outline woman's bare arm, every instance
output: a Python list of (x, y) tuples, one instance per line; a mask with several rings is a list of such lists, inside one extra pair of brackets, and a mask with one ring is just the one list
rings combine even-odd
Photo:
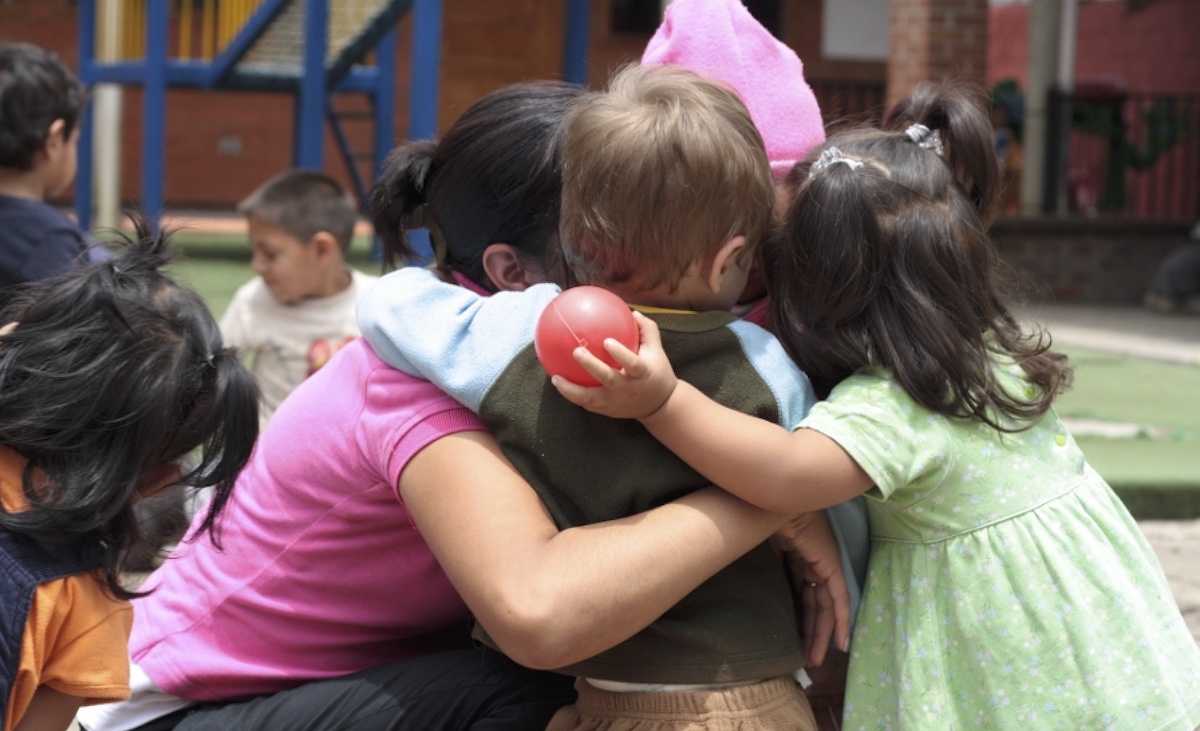
[(535, 492), (503, 456), (492, 434), (464, 431), (441, 438), (416, 455), (402, 473), (398, 487), (418, 527), (466, 603), (501, 649), (516, 661), (533, 668), (555, 668), (581, 661), (612, 647), (640, 631), (712, 575), (764, 540), (789, 521), (787, 517), (760, 510), (717, 488), (707, 488), (650, 511), (627, 518), (559, 531)]

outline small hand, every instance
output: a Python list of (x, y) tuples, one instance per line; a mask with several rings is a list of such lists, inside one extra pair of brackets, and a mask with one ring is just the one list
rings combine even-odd
[(552, 383), (567, 400), (590, 411), (610, 417), (643, 419), (655, 413), (667, 400), (674, 391), (677, 381), (671, 365), (662, 347), (659, 331), (655, 323), (639, 313), (633, 312), (639, 327), (641, 343), (638, 352), (634, 353), (614, 339), (605, 339), (604, 348), (622, 368), (617, 370), (594, 356), (586, 348), (580, 347), (574, 351), (575, 360), (601, 383), (600, 387), (587, 388), (571, 382), (559, 376), (552, 377)]
[(850, 628), (850, 600), (836, 540), (823, 510), (799, 515), (775, 535), (775, 543), (785, 552), (801, 606), (801, 636), (809, 666), (818, 666), (824, 661), (831, 639), (835, 639), (837, 646), (843, 649), (847, 647)]

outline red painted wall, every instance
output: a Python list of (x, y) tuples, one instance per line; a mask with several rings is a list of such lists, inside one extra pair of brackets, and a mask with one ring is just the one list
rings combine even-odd
[[(1100, 2), (1081, 2), (1078, 7), (1077, 78), (1108, 77), (1123, 79), (1129, 91), (1156, 94), (1200, 94), (1200, 4), (1193, 0), (1156, 0), (1141, 10), (1131, 10), (1126, 0)], [(991, 7), (990, 16), (987, 78), (989, 83), (1008, 78), (1016, 78), (1024, 89), (1028, 62), (1029, 4)]]

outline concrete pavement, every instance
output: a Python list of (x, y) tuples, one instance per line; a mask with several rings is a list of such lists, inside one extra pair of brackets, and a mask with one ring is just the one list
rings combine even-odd
[(1083, 348), (1122, 355), (1190, 365), (1200, 365), (1200, 316), (1179, 314), (1166, 315), (1131, 306), (1111, 306), (1076, 304), (1042, 304), (1018, 308), (1016, 314), (1020, 319), (1044, 324), (1056, 344)]
[(1187, 623), (1198, 643), (1200, 643), (1200, 571), (1197, 567), (1197, 559), (1200, 555), (1200, 521), (1141, 521), (1139, 525), (1156, 552), (1172, 589), (1173, 594)]

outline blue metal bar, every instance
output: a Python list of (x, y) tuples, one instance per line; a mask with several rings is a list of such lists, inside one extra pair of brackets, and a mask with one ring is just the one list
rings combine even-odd
[(588, 82), (587, 62), (589, 39), (589, 26), (590, 0), (567, 0), (567, 16), (565, 34), (563, 66), (563, 76), (566, 81), (582, 85)]
[(412, 40), (412, 49), (409, 133), (409, 139), (431, 138), (436, 136), (442, 24), (442, 0), (416, 0), (413, 7)]
[[(393, 64), (389, 72), (378, 68), (372, 68), (356, 67), (338, 81), (333, 88), (338, 92), (358, 92), (372, 94), (379, 90), (380, 84), (389, 83), (394, 84), (395, 72)], [(389, 76), (390, 81), (386, 81), (381, 77), (385, 74)], [(390, 88), (390, 93), (394, 96), (394, 88)], [(394, 49), (392, 53), (394, 59), (395, 55)]]
[(365, 199), (366, 189), (364, 181), (360, 172), (357, 160), (343, 129), (336, 110), (330, 99), (327, 103), (327, 116), (334, 140), (344, 160), (356, 196), (361, 200)]
[(382, 171), (384, 162), (394, 143), (395, 105), (395, 73), (397, 56), (396, 49), (396, 33), (394, 29), (382, 37), (376, 48), (377, 85), (373, 96), (374, 112), (374, 122), (373, 179), (378, 179)]
[(89, 229), (91, 222), (94, 168), (93, 109), (89, 102), (81, 111), (79, 122), (79, 137), (77, 145), (77, 166), (74, 184), (74, 196), (73, 205), (79, 227), (85, 231)]
[[(74, 198), (73, 203), (77, 221), (80, 228), (86, 231), (90, 227), (92, 202), (92, 180), (94, 171), (92, 109), (90, 102), (83, 108), (79, 123), (79, 138), (77, 152), (77, 169), (74, 184)], [(78, 30), (78, 61), (81, 82), (89, 86), (94, 82), (89, 76), (95, 60), (96, 0), (83, 0), (79, 3)]]
[(208, 70), (208, 76), (204, 85), (210, 88), (219, 87), (226, 78), (278, 15), (293, 0), (267, 0), (255, 11), (228, 45), (212, 62)]
[(98, 0), (80, 0), (78, 12), (77, 44), (78, 50), (78, 57), (79, 77), (84, 84), (90, 85), (96, 81), (92, 76), (95, 65), (96, 41), (96, 4)]
[(324, 167), (324, 118), (327, 100), (325, 77), (326, 73), (325, 64), (328, 24), (328, 0), (305, 0), (305, 10), (303, 67), (296, 104), (294, 164), (298, 167), (320, 170)]
[[(279, 91), (298, 92), (302, 78), (297, 74), (275, 74), (235, 72), (227, 76), (220, 89), (227, 90)], [(112, 64), (93, 64), (90, 83), (110, 83), (137, 86), (144, 84), (145, 64), (141, 62)], [(209, 89), (208, 67), (193, 61), (168, 60), (166, 78), (169, 86)], [(355, 67), (340, 79), (333, 87), (334, 92), (375, 93), (380, 83), (380, 71), (372, 67)]]
[[(372, 98), (374, 106), (374, 144), (372, 174), (374, 181), (380, 178), (386, 158), (394, 144), (395, 116), (395, 84), (397, 53), (396, 48), (396, 33), (394, 29), (381, 38), (376, 48), (376, 65), (378, 80), (376, 91)], [(373, 236), (371, 251), (372, 260), (378, 262), (382, 261), (382, 246), (377, 237)], [(362, 208), (369, 214), (370, 200), (365, 198), (362, 202)], [(425, 249), (430, 249), (426, 240)]]
[(167, 41), (169, 30), (169, 4), (165, 2), (147, 2), (145, 79), (143, 101), (142, 172), (142, 209), (152, 221), (158, 221), (163, 211), (164, 193), (166, 102)]
[[(440, 61), (440, 45), (442, 29), (442, 9), (441, 0), (415, 0), (413, 11), (412, 34), (412, 53), (408, 139), (436, 138)], [(432, 248), (426, 229), (418, 229), (409, 232), (409, 240), (420, 262), (432, 260)]]

